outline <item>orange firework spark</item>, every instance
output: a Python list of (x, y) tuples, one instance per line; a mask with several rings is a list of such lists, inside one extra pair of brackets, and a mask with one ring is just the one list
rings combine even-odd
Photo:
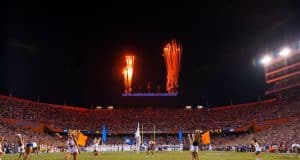
[(126, 55), (128, 56), (125, 56), (126, 67), (123, 69), (124, 81), (125, 89), (125, 93), (131, 93), (132, 89), (132, 79), (133, 75), (134, 59), (136, 57), (132, 56)]
[(182, 48), (181, 44), (174, 39), (164, 47), (164, 53), (163, 55), (165, 60), (167, 72), (167, 78), (166, 89), (168, 93), (176, 93), (179, 86), (178, 81), (180, 69), (181, 61)]

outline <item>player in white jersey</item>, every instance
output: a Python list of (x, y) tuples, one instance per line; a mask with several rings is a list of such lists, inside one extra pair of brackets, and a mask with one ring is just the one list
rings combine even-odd
[(98, 155), (98, 153), (97, 149), (101, 141), (101, 138), (98, 138), (98, 140), (95, 136), (95, 139), (93, 141), (94, 147), (94, 151), (93, 152), (95, 157), (99, 156)]
[(255, 150), (256, 160), (262, 160), (259, 154), (260, 154), (262, 150), (261, 151), (261, 147), (258, 141), (254, 138), (253, 139), (252, 145), (254, 146)]
[(77, 158), (78, 152), (79, 154), (79, 149), (76, 138), (75, 137), (75, 133), (74, 135), (72, 131), (69, 131), (68, 135), (67, 144), (66, 142), (67, 147), (67, 151), (65, 156), (65, 160), (68, 160), (71, 154), (73, 155), (73, 160), (76, 160)]
[(17, 140), (18, 150), (19, 155), (18, 160), (23, 156), (24, 158), (25, 152), (25, 143), (23, 138), (21, 134), (17, 134), (18, 142)]
[(299, 159), (300, 157), (300, 153), (299, 155), (300, 151), (300, 144), (295, 144), (297, 143), (293, 144), (292, 144), (291, 148), (292, 146), (292, 152), (296, 154), (296, 158), (298, 154)]
[(192, 158), (190, 159), (194, 160), (198, 160), (198, 156), (199, 144), (198, 137), (197, 139), (195, 134), (190, 135), (189, 133), (188, 136), (190, 144), (190, 150), (191, 156)]
[(2, 160), (4, 156), (4, 148), (3, 144), (4, 140), (4, 137), (0, 137), (0, 160)]
[(40, 150), (40, 142), (39, 144), (35, 142), (32, 142), (33, 147), (32, 152), (36, 154), (37, 156), (39, 154)]
[(150, 155), (150, 153), (152, 157), (153, 156), (155, 148), (155, 142), (150, 140), (148, 143), (147, 151), (147, 155)]
[(300, 151), (300, 144), (295, 144), (297, 143), (293, 144), (292, 145), (292, 149), (293, 153), (299, 153)]

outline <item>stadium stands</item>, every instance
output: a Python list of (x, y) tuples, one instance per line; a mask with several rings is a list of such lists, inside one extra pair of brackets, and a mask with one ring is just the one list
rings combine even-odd
[[(184, 130), (184, 135), (192, 132), (196, 129), (207, 130), (222, 130), (222, 134), (213, 134), (212, 144), (215, 149), (224, 150), (241, 148), (240, 145), (245, 146), (249, 145), (250, 137), (254, 135), (267, 147), (273, 144), (289, 146), (293, 143), (299, 143), (300, 138), (299, 125), (300, 107), (299, 99), (293, 99), (273, 100), (229, 106), (199, 109), (169, 108), (128, 108), (102, 109), (96, 110), (34, 102), (22, 99), (5, 96), (0, 96), (0, 119), (1, 124), (0, 135), (4, 135), (10, 140), (14, 140), (13, 136), (18, 133), (22, 133), (26, 135), (36, 135), (36, 141), (42, 141), (53, 144), (60, 142), (57, 138), (45, 134), (45, 128), (43, 133), (34, 132), (28, 129), (43, 126), (51, 131), (61, 131), (64, 129), (77, 129), (90, 131), (90, 133), (97, 133), (101, 132), (101, 126), (105, 125), (111, 135), (108, 140), (108, 143), (115, 144), (124, 143), (123, 135), (133, 135), (136, 129), (137, 122), (143, 125), (143, 131), (145, 135), (149, 139), (153, 130), (153, 126), (155, 123), (157, 136), (157, 142), (163, 144), (174, 144), (178, 143), (177, 134), (180, 128)], [(248, 129), (254, 129), (253, 132), (261, 131), (250, 135)], [(184, 142), (187, 146), (187, 140), (185, 135)], [(92, 134), (92, 136), (97, 136), (97, 134)]]

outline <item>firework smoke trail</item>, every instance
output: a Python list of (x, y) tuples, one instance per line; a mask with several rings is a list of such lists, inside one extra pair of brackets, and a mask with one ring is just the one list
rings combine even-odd
[(126, 67), (125, 67), (123, 71), (124, 77), (125, 93), (131, 93), (132, 89), (132, 79), (133, 75), (134, 59), (136, 57), (132, 56), (125, 56)]
[(171, 42), (167, 44), (164, 48), (164, 55), (163, 55), (165, 60), (167, 72), (167, 78), (166, 89), (168, 93), (172, 93), (177, 92), (177, 90), (179, 86), (178, 80), (180, 71), (181, 60), (182, 48), (181, 44), (179, 43), (175, 40), (171, 40)]
[(123, 70), (124, 80), (124, 84), (125, 88), (124, 89), (124, 93), (129, 93), (127, 92), (128, 88), (128, 73), (127, 75), (128, 72), (126, 66)]

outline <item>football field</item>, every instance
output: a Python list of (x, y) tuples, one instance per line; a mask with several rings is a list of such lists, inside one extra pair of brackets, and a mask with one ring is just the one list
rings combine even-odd
[[(189, 152), (156, 152), (153, 157), (147, 155), (143, 152), (139, 154), (132, 152), (108, 152), (102, 153), (98, 158), (94, 157), (92, 153), (85, 152), (78, 155), (78, 160), (94, 160), (98, 159), (99, 160), (190, 160)], [(253, 153), (247, 153), (227, 152), (199, 152), (199, 160), (255, 160), (255, 157)], [(300, 160), (300, 158), (293, 154), (276, 154), (263, 153), (261, 156), (263, 160)], [(31, 160), (64, 160), (64, 153), (51, 153), (47, 154), (33, 155), (31, 156)], [(14, 154), (15, 155), (11, 155), (7, 154), (9, 155), (5, 155), (4, 160), (16, 160), (18, 155)], [(72, 160), (72, 158), (69, 159)]]

